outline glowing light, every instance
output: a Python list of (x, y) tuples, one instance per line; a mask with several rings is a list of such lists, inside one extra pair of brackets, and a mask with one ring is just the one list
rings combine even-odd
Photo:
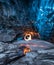
[(27, 46), (24, 50), (24, 54), (25, 54), (31, 51), (29, 47), (28, 49)]
[(31, 52), (30, 46), (25, 44), (20, 44), (20, 48), (23, 49), (23, 53), (25, 54)]
[(24, 36), (24, 40), (28, 41), (32, 39), (31, 34), (27, 34)]

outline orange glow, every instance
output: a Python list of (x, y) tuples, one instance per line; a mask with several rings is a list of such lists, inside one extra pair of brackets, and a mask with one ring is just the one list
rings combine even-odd
[(23, 51), (24, 53), (25, 54), (31, 52), (30, 46), (25, 44), (20, 44), (20, 47), (24, 47)]
[(34, 36), (34, 32), (32, 31), (33, 32), (29, 31), (25, 31), (27, 32), (24, 32), (24, 40), (28, 41), (31, 40), (32, 40), (32, 36)]
[(39, 33), (37, 33), (33, 31), (28, 31), (24, 32), (24, 40), (28, 41), (33, 39), (34, 37), (39, 38), (40, 38), (40, 37)]
[(27, 43), (29, 44), (21, 44), (19, 45), (23, 47), (24, 46), (25, 47), (23, 51), (24, 53), (25, 54), (30, 52), (33, 51), (32, 48), (46, 48), (47, 46), (37, 44), (31, 43)]
[(25, 31), (27, 32), (24, 32), (24, 36), (25, 35), (29, 34), (34, 35), (34, 32), (29, 31)]
[(30, 48), (25, 48), (24, 50), (24, 54), (25, 54), (31, 51)]

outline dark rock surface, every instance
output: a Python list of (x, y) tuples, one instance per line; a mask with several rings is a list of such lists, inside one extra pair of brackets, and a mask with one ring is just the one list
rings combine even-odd
[(7, 42), (7, 41), (11, 41), (15, 38), (16, 34), (14, 30), (12, 29), (6, 29), (8, 30), (2, 29), (4, 30), (0, 30), (0, 41)]
[[(42, 41), (42, 40), (31, 40), (31, 41), (24, 41), (23, 39), (22, 41), (17, 41), (17, 42), (15, 42), (13, 44), (4, 43), (0, 42), (0, 48), (1, 50), (0, 50), (0, 65), (54, 65), (54, 45), (48, 42), (45, 41)], [(20, 54), (21, 50), (19, 49), (19, 47), (21, 44), (26, 44), (27, 45), (27, 44), (30, 46), (31, 49), (31, 52), (27, 53), (24, 57), (21, 57), (21, 58), (17, 58), (17, 60), (16, 59), (9, 63), (6, 62), (8, 61), (15, 58), (15, 57), (19, 57), (21, 54)], [(34, 45), (33, 44), (36, 44), (36, 46), (34, 47)], [(40, 46), (40, 45), (43, 45), (43, 46)], [(32, 44), (32, 43), (34, 43)], [(44, 48), (44, 47), (46, 47)], [(31, 44), (30, 43), (31, 43)]]

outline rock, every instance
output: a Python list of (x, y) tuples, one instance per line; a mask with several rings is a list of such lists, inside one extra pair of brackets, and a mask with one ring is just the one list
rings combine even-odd
[[(21, 44), (25, 43), (24, 44), (32, 43), (39, 44), (43, 45), (42, 44), (48, 47), (44, 48), (46, 49), (42, 48), (42, 50), (40, 45), (40, 48), (41, 49), (37, 49), (39, 47), (38, 45), (36, 49), (36, 47), (34, 49), (32, 46), (29, 48), (33, 49), (31, 52), (26, 54), (26, 56), (19, 59), (10, 63), (9, 65), (19, 65), (17, 64), (22, 65), (20, 64), (25, 65), (23, 64), (28, 65), (48, 65), (46, 64), (50, 65), (54, 65), (54, 49), (53, 44), (48, 43), (50, 42), (41, 41), (43, 40), (38, 40), (34, 41), (36, 40), (33, 40), (29, 41), (18, 41), (19, 44), (23, 43)], [(17, 44), (17, 43), (16, 42), (16, 44)]]
[(38, 55), (34, 52), (29, 52), (31, 53), (27, 53), (26, 56), (21, 59), (20, 58), (20, 63), (25, 63), (31, 65), (34, 63), (34, 60), (37, 56)]
[(32, 39), (34, 40), (28, 40), (30, 41), (21, 40), (14, 43), (19, 44), (24, 44), (29, 46), (32, 50), (36, 50), (45, 49), (53, 47), (53, 44), (52, 43), (41, 40), (37, 39)]
[(7, 48), (7, 44), (6, 44), (2, 42), (0, 42), (0, 53), (4, 52)]
[[(53, 47), (54, 45), (49, 43), (49, 42), (46, 42), (41, 40), (31, 40), (31, 41), (24, 41), (23, 39), (22, 41), (17, 41), (11, 44), (8, 44), (8, 43), (2, 43), (2, 42), (0, 42), (0, 47), (1, 49), (4, 48), (4, 51), (3, 52), (0, 52), (0, 62), (1, 62), (1, 64), (5, 65), (6, 63), (7, 65), (43, 65), (44, 64), (44, 65), (47, 65), (47, 64), (49, 65), (52, 64), (53, 65), (54, 64), (54, 47)], [(19, 47), (21, 44), (29, 44), (30, 47), (32, 49), (31, 52), (27, 53), (26, 56), (23, 55), (23, 51), (21, 49), (19, 49)], [(43, 47), (45, 46), (45, 48), (42, 48), (42, 46), (39, 46), (39, 45), (45, 45)], [(10, 63), (7, 63), (7, 61), (11, 61)], [(33, 44), (36, 44), (36, 46), (34, 47), (34, 45)], [(21, 57), (22, 55), (23, 57)], [(17, 60), (15, 58), (17, 58)], [(15, 60), (13, 60), (14, 58)], [(32, 46), (31, 45), (32, 44)], [(48, 46), (46, 47), (46, 46)], [(30, 43), (31, 43), (31, 44)], [(33, 43), (33, 44), (32, 43)], [(2, 48), (1, 47), (2, 47)], [(20, 57), (20, 58), (19, 57)], [(11, 61), (12, 60), (12, 61)]]
[(9, 44), (8, 46), (8, 50), (16, 50), (17, 49), (17, 45), (15, 44)]
[(14, 30), (8, 29), (10, 30), (6, 29), (8, 30), (4, 30), (0, 31), (0, 42), (3, 42), (1, 41), (5, 42), (12, 41), (15, 37), (16, 35)]
[(6, 54), (0, 54), (0, 65), (5, 65), (4, 62), (5, 64), (7, 57), (6, 59)]
[(4, 48), (2, 47), (0, 47), (0, 53), (4, 51)]

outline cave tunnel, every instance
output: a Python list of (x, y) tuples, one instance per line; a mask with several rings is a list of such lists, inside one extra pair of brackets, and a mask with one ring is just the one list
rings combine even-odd
[[(14, 40), (16, 36), (17, 39), (22, 39), (23, 34), (22, 36), (23, 31), (24, 27), (26, 30), (28, 26), (29, 30), (29, 32), (32, 27), (32, 31), (38, 32), (40, 36), (40, 39), (48, 41), (54, 43), (54, 0), (0, 0), (0, 41), (5, 41), (3, 42)], [(14, 36), (10, 38), (10, 35)], [(18, 28), (20, 28), (21, 26), (21, 29), (18, 30)], [(5, 37), (7, 38), (9, 39), (5, 39)]]

